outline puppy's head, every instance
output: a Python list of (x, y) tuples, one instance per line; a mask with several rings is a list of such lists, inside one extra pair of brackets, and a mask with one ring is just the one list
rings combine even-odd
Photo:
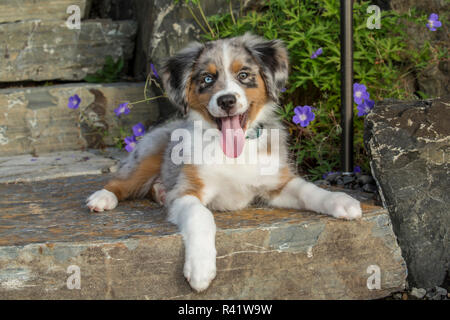
[(269, 40), (249, 34), (243, 36), (214, 41), (203, 44), (194, 43), (166, 61), (163, 67), (162, 77), (165, 88), (170, 100), (185, 112), (195, 110), (206, 120), (215, 125), (223, 132), (223, 128), (237, 129), (241, 128), (244, 132), (268, 102), (277, 102), (280, 91), (284, 86), (288, 76), (288, 54), (282, 42), (278, 40)]

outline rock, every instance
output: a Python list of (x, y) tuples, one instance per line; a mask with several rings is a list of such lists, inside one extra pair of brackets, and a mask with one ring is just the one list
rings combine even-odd
[(437, 286), (436, 288), (436, 292), (442, 296), (446, 296), (447, 294), (447, 290), (444, 288)]
[(436, 286), (428, 291), (426, 295), (427, 298), (431, 300), (443, 300), (447, 298), (447, 290), (444, 288), (443, 288)]
[(0, 4), (0, 23), (37, 19), (42, 20), (62, 20), (66, 21), (70, 14), (67, 13), (67, 8), (72, 5), (77, 5), (80, 9), (81, 19), (88, 15), (88, 9), (90, 0), (2, 0)]
[(450, 170), (449, 146), (450, 140), (450, 101), (448, 97), (435, 100), (378, 104), (365, 119), (365, 144), (368, 151), (373, 175), (376, 180), (384, 205), (389, 211), (402, 253), (408, 265), (408, 279), (412, 286), (427, 288), (442, 284), (449, 267), (450, 243), (449, 235), (450, 221), (449, 209), (450, 197), (450, 181), (448, 177)]
[(318, 181), (314, 181), (314, 184), (321, 186), (319, 185), (329, 186), (331, 185), (329, 181), (325, 180), (316, 180)]
[(346, 185), (351, 183), (355, 181), (356, 180), (354, 175), (344, 175), (343, 178), (343, 183)]
[(360, 175), (357, 180), (357, 182), (361, 185), (370, 184), (372, 184), (376, 181), (374, 181), (372, 176), (368, 175)]
[(419, 90), (423, 92), (432, 97), (441, 97), (450, 94), (450, 70), (448, 61), (442, 61), (438, 63), (433, 63), (428, 66), (417, 75)]
[(365, 184), (362, 186), (362, 190), (365, 192), (371, 193), (375, 193), (377, 190), (377, 189), (376, 185), (372, 184)]
[[(150, 63), (154, 63), (157, 68), (161, 67), (161, 62), (166, 58), (174, 54), (192, 41), (205, 41), (205, 39), (201, 36), (205, 34), (194, 19), (188, 9), (184, 0), (179, 2), (163, 0), (133, 0), (135, 8), (139, 29), (136, 46), (137, 53), (134, 66), (135, 75), (145, 78), (147, 74), (151, 72)], [(229, 12), (229, 4), (228, 0), (203, 0), (201, 5), (206, 16)], [(242, 2), (242, 10), (245, 11), (251, 8), (260, 8), (265, 2), (261, 0), (246, 0)], [(193, 5), (193, 11), (203, 25), (204, 23), (196, 5)], [(235, 15), (241, 6), (239, 1), (233, 1)]]
[(402, 298), (402, 293), (395, 293), (394, 295), (393, 293), (393, 298), (396, 300), (401, 300)]
[[(117, 208), (107, 212), (92, 214), (84, 207), (84, 200), (89, 194), (103, 186), (109, 175), (82, 176), (28, 183), (0, 184), (0, 285), (0, 299), (251, 299), (377, 299), (405, 289), (406, 267), (399, 248), (386, 210), (368, 203), (363, 204), (363, 216), (360, 220), (346, 221), (306, 211), (252, 208), (231, 212), (215, 212), (217, 231), (217, 276), (207, 291), (201, 294), (194, 293), (182, 275), (184, 254), (181, 236), (176, 227), (167, 221), (165, 211), (147, 199), (121, 202)], [(81, 285), (79, 290), (67, 289), (68, 269), (71, 265), (79, 266)], [(380, 276), (380, 289), (368, 289), (368, 283), (373, 284), (378, 271)]]
[(336, 182), (336, 180), (342, 175), (338, 172), (336, 173), (329, 173), (325, 178), (325, 180), (331, 182), (331, 183)]
[(444, 0), (429, 0), (425, 2), (422, 0), (388, 0), (391, 8), (399, 12), (403, 13), (407, 13), (413, 7), (426, 12), (440, 12), (440, 11), (444, 12), (448, 7), (448, 3)]
[(122, 20), (135, 19), (135, 12), (134, 7), (132, 1), (114, 0), (95, 0), (92, 4), (89, 15), (89, 19), (103, 19)]
[(426, 289), (421, 288), (417, 288), (413, 287), (410, 294), (411, 295), (416, 298), (418, 299), (422, 299), (426, 294), (427, 293)]
[(116, 171), (118, 160), (104, 156), (100, 156), (90, 152), (82, 151), (64, 151), (46, 154), (42, 154), (38, 157), (27, 155), (4, 157), (0, 157), (0, 183), (12, 183), (38, 181), (64, 177), (99, 174)]
[[(120, 103), (144, 100), (144, 83), (115, 83), (113, 84), (73, 84), (0, 90), (0, 155), (11, 155), (29, 154), (38, 155), (48, 152), (70, 150), (81, 150), (89, 147), (96, 148), (115, 145), (115, 138), (120, 138), (120, 128), (131, 134), (131, 127), (138, 122), (142, 122), (146, 127), (155, 123), (159, 116), (158, 106), (154, 103), (141, 103), (134, 105), (129, 115), (118, 118), (113, 111)], [(67, 107), (68, 98), (77, 93), (81, 99), (80, 107), (73, 111)], [(79, 127), (80, 110), (87, 114), (89, 122), (84, 121)]]
[(63, 21), (30, 20), (0, 24), (0, 32), (3, 41), (0, 47), (0, 82), (9, 82), (31, 80), (37, 81), (46, 80), (81, 80), (88, 74), (94, 73), (104, 67), (106, 55), (110, 55), (115, 61), (122, 56), (126, 62), (133, 57), (134, 41), (137, 25), (134, 21), (110, 21), (106, 20), (94, 21), (83, 21), (81, 30), (69, 30)]

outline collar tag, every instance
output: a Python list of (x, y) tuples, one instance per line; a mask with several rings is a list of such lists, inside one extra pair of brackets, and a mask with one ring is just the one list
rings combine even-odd
[(256, 139), (260, 137), (262, 133), (263, 127), (262, 123), (261, 125), (260, 123), (259, 125), (251, 130), (245, 138), (248, 139)]

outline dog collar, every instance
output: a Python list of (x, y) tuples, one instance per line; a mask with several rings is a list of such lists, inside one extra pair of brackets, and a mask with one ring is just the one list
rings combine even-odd
[(244, 138), (249, 139), (256, 139), (260, 137), (262, 133), (262, 129), (264, 128), (262, 124), (258, 124), (257, 126), (249, 130), (249, 131), (246, 137)]

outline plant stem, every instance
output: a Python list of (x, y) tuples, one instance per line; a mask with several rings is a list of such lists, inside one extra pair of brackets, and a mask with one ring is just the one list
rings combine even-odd
[(196, 22), (203, 31), (203, 32), (208, 33), (208, 32), (200, 22), (197, 17), (192, 10), (189, 4), (187, 4), (187, 7), (190, 13)]
[(233, 1), (229, 0), (229, 8), (231, 16), (233, 23), (234, 24), (236, 24), (236, 22), (233, 12), (232, 6), (232, 2)]
[(159, 95), (161, 96), (157, 96), (150, 98), (138, 101), (130, 103), (127, 104), (132, 105), (139, 103), (144, 102), (145, 102), (153, 100), (164, 97), (168, 97), (165, 95)]
[(208, 28), (210, 32), (212, 37), (215, 38), (215, 36), (214, 32), (208, 22), (206, 17), (200, 4), (200, 1), (198, 1), (197, 5), (201, 15)]

